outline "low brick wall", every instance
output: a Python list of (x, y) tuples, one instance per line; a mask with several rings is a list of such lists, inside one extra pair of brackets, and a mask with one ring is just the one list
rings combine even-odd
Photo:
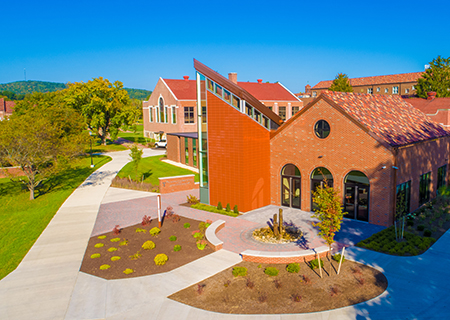
[(8, 177), (7, 172), (11, 175), (15, 177), (18, 176), (23, 176), (24, 174), (22, 170), (18, 167), (6, 167), (4, 168), (0, 168), (0, 178), (3, 178)]
[(217, 251), (223, 248), (223, 241), (220, 240), (216, 235), (216, 233), (224, 227), (225, 227), (225, 221), (221, 220), (218, 220), (214, 222), (206, 229), (205, 235), (208, 242), (209, 247), (210, 247), (215, 251)]
[(191, 190), (199, 187), (199, 184), (194, 183), (194, 174), (190, 175), (159, 178), (159, 189), (161, 194), (163, 194), (181, 191)]
[(286, 264), (298, 262), (307, 262), (317, 258), (317, 254), (322, 258), (328, 254), (328, 247), (324, 246), (313, 249), (297, 251), (281, 252), (256, 251), (252, 250), (247, 250), (241, 253), (243, 261), (246, 261), (258, 263)]

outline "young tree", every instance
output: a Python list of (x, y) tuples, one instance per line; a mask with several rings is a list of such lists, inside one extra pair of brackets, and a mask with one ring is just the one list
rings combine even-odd
[(338, 73), (338, 74), (333, 81), (331, 86), (330, 86), (329, 90), (333, 91), (346, 92), (353, 92), (353, 89), (350, 83), (349, 79), (347, 75), (343, 73)]
[(436, 97), (450, 97), (450, 58), (443, 58), (439, 56), (430, 62), (430, 67), (423, 73), (421, 78), (418, 79), (418, 83), (416, 86), (416, 95), (422, 98), (427, 98), (427, 92), (436, 92)]
[(344, 213), (342, 209), (342, 205), (338, 195), (338, 191), (328, 185), (327, 181), (325, 178), (322, 184), (317, 187), (316, 191), (313, 192), (313, 202), (317, 204), (317, 208), (312, 216), (318, 218), (319, 222), (312, 224), (319, 227), (319, 235), (326, 241), (331, 251), (331, 246), (334, 242), (334, 236), (340, 229)]
[[(20, 178), (19, 180), (26, 185), (30, 192), (30, 200), (35, 199), (35, 191), (41, 184), (45, 180), (60, 169), (67, 159), (83, 152), (83, 148), (86, 142), (87, 134), (83, 132), (84, 126), (82, 117), (71, 108), (66, 106), (59, 101), (57, 93), (42, 94), (45, 98), (39, 103), (37, 96), (33, 95), (34, 106), (30, 108), (29, 101), (23, 101), (19, 107), (19, 112), (13, 114), (8, 121), (0, 121), (0, 162), (7, 162), (14, 166), (19, 166), (25, 174), (26, 179)], [(54, 104), (49, 104), (50, 99), (54, 99)]]
[(136, 145), (133, 145), (130, 149), (130, 155), (133, 161), (133, 166), (136, 176), (137, 176), (138, 167), (143, 155), (143, 150), (139, 149)]
[(112, 84), (106, 79), (99, 77), (85, 83), (81, 82), (67, 85), (70, 86), (65, 90), (64, 94), (66, 102), (80, 112), (83, 116), (89, 128), (95, 130), (103, 145), (105, 145), (108, 134), (113, 141), (117, 136), (119, 128), (124, 124), (129, 124), (134, 120), (135, 114), (130, 104), (130, 100), (127, 91), (123, 89), (123, 85), (119, 80)]

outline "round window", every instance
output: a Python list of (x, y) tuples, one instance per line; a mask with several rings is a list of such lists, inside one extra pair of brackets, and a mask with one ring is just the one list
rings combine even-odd
[(317, 137), (321, 138), (322, 139), (327, 138), (330, 132), (330, 126), (328, 122), (324, 120), (318, 120), (314, 126), (314, 131)]

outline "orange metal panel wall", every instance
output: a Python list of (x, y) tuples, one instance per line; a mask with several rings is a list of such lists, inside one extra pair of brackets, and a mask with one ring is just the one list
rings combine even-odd
[(208, 141), (209, 175), (210, 205), (217, 205), (220, 200), (224, 208), (228, 202), (232, 208), (237, 204), (240, 211), (244, 212), (270, 204), (270, 132), (244, 114), (235, 109), (208, 91), (207, 97), (208, 107)]

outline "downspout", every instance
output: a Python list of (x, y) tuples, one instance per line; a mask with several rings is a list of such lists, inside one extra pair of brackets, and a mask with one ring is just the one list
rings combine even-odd
[[(397, 171), (400, 169), (396, 169), (392, 168), (393, 172), (393, 189), (392, 187), (393, 193), (393, 197), (392, 206), (393, 218), (392, 223), (393, 225), (395, 221), (396, 205), (396, 196), (397, 176)], [(395, 148), (394, 146), (393, 151), (394, 158), (394, 162), (393, 166), (397, 168), (398, 168), (398, 164), (397, 160), (398, 154), (398, 148)]]

